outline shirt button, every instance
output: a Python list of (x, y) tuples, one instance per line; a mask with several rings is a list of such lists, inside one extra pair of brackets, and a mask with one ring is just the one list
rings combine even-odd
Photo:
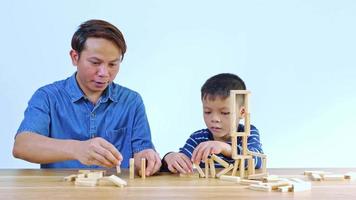
[(97, 115), (94, 113), (92, 113), (91, 116), (94, 117)]

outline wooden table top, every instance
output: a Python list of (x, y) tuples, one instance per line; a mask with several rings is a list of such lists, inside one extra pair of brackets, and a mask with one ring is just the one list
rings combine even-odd
[[(255, 191), (245, 188), (248, 187), (236, 183), (228, 182), (217, 179), (193, 178), (185, 178), (165, 173), (143, 179), (136, 177), (132, 181), (128, 177), (128, 171), (124, 170), (120, 177), (128, 181), (128, 186), (123, 188), (110, 186), (84, 187), (74, 185), (73, 182), (64, 182), (62, 177), (72, 174), (77, 174), (78, 170), (18, 169), (0, 169), (0, 200), (10, 199), (14, 200), (19, 199), (24, 199), (29, 200), (34, 199), (38, 200), (45, 199), (124, 199), (200, 199), (208, 200), (237, 199), (296, 199), (356, 199), (356, 181), (332, 181), (312, 182), (312, 189), (309, 191), (290, 193)], [(268, 173), (282, 177), (295, 177), (307, 180), (303, 173), (306, 170), (321, 170), (344, 174), (351, 171), (356, 172), (356, 169), (268, 169)]]

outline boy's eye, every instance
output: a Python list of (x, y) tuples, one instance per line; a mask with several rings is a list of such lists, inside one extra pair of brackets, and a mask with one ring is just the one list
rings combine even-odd
[(221, 114), (225, 115), (229, 115), (231, 113), (229, 112), (221, 112)]
[(208, 111), (204, 111), (204, 114), (210, 114), (212, 112)]

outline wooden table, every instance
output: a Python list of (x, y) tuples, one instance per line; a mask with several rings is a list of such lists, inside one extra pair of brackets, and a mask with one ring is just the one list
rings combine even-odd
[[(75, 186), (73, 183), (62, 181), (64, 176), (77, 173), (77, 170), (55, 170), (33, 169), (0, 169), (0, 200), (10, 199), (14, 200), (19, 199), (24, 199), (29, 200), (34, 199), (38, 200), (43, 199), (100, 199), (104, 200), (111, 199), (193, 199), (215, 200), (232, 199), (302, 199), (356, 199), (356, 182), (344, 181), (312, 182), (312, 190), (303, 192), (289, 193), (253, 191), (240, 184), (222, 181), (218, 179), (192, 178), (185, 178), (165, 173), (152, 177), (148, 177), (144, 180), (138, 177), (132, 180), (128, 179), (128, 171), (123, 170), (122, 178), (128, 181), (128, 186), (123, 188), (108, 186), (86, 187)], [(290, 177), (307, 178), (302, 175), (305, 170), (320, 170), (329, 171), (335, 173), (345, 173), (351, 171), (356, 172), (356, 169), (268, 169), (268, 173), (285, 177)]]

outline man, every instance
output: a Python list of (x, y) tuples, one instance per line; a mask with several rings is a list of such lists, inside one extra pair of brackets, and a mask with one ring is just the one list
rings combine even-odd
[(146, 176), (150, 176), (159, 170), (161, 163), (158, 153), (154, 149), (151, 139), (150, 130), (143, 102), (138, 93), (113, 82), (119, 70), (121, 62), (126, 51), (126, 45), (123, 35), (116, 27), (109, 23), (101, 20), (89, 20), (81, 25), (72, 37), (72, 48), (70, 55), (73, 65), (77, 67), (77, 71), (69, 78), (45, 86), (37, 90), (29, 102), (22, 122), (16, 134), (13, 152), (14, 157), (41, 164), (41, 168), (90, 168), (103, 167), (110, 168), (120, 165), (126, 169), (129, 164), (129, 158), (135, 157), (136, 169), (140, 169), (141, 158), (147, 158)]

